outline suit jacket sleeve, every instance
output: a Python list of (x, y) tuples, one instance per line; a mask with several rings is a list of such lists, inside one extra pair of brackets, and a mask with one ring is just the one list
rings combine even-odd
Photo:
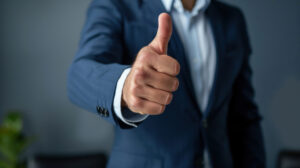
[(233, 96), (231, 100), (228, 118), (228, 127), (229, 135), (234, 162), (235, 167), (244, 168), (260, 168), (265, 167), (265, 155), (264, 146), (261, 128), (260, 123), (261, 117), (258, 111), (258, 108), (254, 100), (254, 90), (251, 83), (252, 73), (249, 63), (249, 57), (251, 53), (251, 50), (247, 33), (245, 20), (243, 14), (238, 10), (237, 14), (238, 26), (241, 31), (242, 41), (245, 47), (243, 58), (243, 63), (240, 71), (235, 81), (233, 88)]
[(89, 7), (87, 14), (86, 22), (82, 32), (78, 51), (71, 65), (68, 76), (68, 96), (73, 103), (89, 111), (101, 114), (98, 109), (102, 109), (109, 113), (105, 115), (100, 115), (106, 120), (117, 126), (123, 126), (123, 123), (114, 115), (113, 102), (116, 86), (119, 78), (124, 70), (131, 66), (122, 64), (124, 62), (122, 38), (122, 16), (118, 7), (119, 4), (114, 0), (94, 0)]

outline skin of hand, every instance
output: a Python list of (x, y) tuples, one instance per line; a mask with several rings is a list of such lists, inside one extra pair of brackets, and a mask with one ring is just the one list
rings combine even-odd
[(148, 45), (142, 48), (137, 55), (136, 59), (132, 66), (131, 70), (125, 81), (122, 92), (122, 106), (129, 108), (133, 112), (141, 114), (158, 115), (163, 113), (165, 109), (166, 105), (170, 104), (173, 97), (172, 92), (176, 91), (179, 85), (179, 81), (176, 77), (180, 71), (180, 65), (177, 60), (167, 55), (168, 43), (171, 37), (172, 33), (172, 21), (170, 16), (166, 13), (161, 13), (158, 18), (158, 29), (155, 37), (152, 42)]

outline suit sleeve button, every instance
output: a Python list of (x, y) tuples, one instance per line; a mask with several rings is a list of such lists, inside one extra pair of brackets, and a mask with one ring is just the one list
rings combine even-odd
[(103, 109), (103, 113), (104, 117), (108, 117), (109, 115), (109, 113), (107, 109)]
[(103, 115), (103, 108), (99, 106), (97, 106), (96, 109), (98, 113), (98, 114)]

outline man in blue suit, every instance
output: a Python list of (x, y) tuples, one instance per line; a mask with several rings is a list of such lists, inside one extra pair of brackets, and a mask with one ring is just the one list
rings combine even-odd
[(221, 2), (206, 0), (94, 0), (89, 9), (86, 23), (83, 30), (78, 52), (71, 66), (68, 81), (68, 89), (70, 100), (79, 106), (89, 111), (97, 113), (106, 120), (115, 125), (115, 140), (108, 166), (114, 168), (158, 168), (162, 167), (173, 168), (205, 167), (224, 168), (258, 168), (265, 167), (265, 158), (262, 134), (260, 124), (261, 118), (254, 100), (254, 92), (251, 82), (252, 73), (249, 63), (249, 58), (251, 51), (244, 18), (240, 10), (234, 7)]

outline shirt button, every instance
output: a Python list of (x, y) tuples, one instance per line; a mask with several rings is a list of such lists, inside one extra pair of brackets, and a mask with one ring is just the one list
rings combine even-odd
[(203, 127), (206, 128), (208, 127), (208, 124), (206, 119), (203, 119), (202, 122)]

